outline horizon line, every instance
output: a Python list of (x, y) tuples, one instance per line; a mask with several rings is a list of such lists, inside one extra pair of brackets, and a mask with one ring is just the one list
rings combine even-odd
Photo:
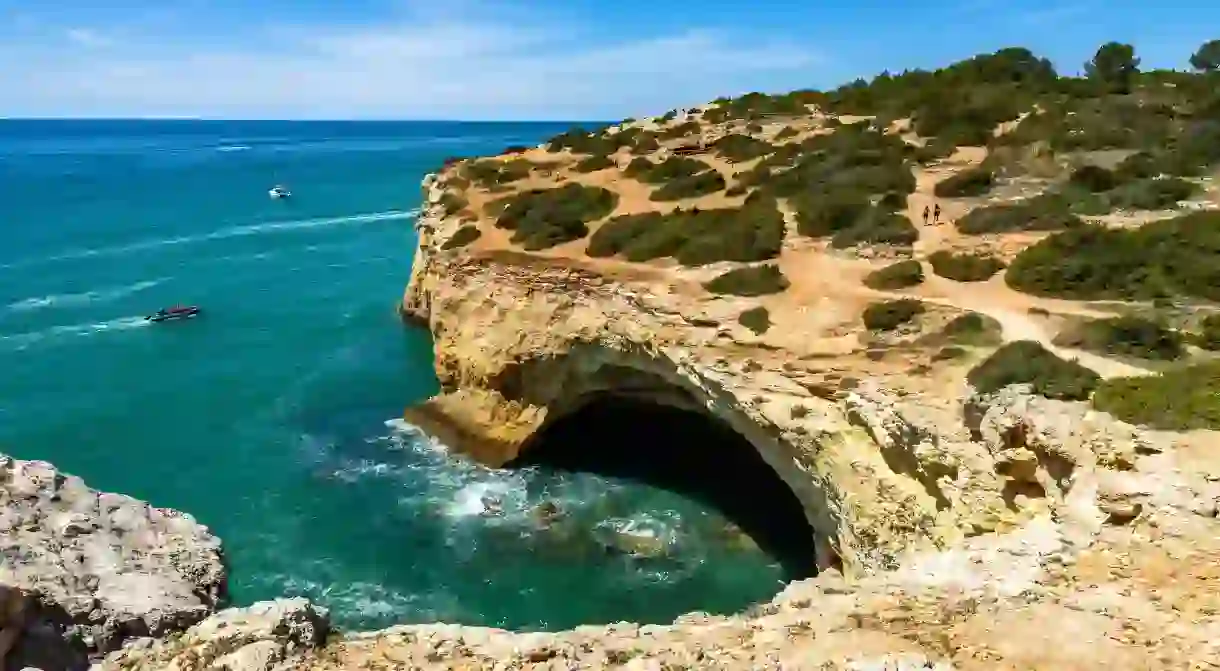
[(594, 119), (544, 119), (443, 118), (356, 117), (317, 118), (233, 117), (190, 116), (11, 116), (0, 115), (0, 122), (7, 121), (205, 121), (228, 122), (293, 122), (316, 123), (365, 123), (369, 122), (384, 123), (562, 123), (581, 122), (618, 123), (614, 121)]

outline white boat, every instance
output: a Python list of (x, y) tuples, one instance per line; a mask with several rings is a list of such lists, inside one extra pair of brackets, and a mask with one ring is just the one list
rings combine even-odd
[(269, 196), (274, 199), (281, 198), (286, 198), (291, 196), (291, 192), (285, 187), (281, 185), (277, 185), (268, 191)]

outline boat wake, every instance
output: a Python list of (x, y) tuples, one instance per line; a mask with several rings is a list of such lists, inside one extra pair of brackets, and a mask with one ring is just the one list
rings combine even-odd
[(55, 326), (38, 331), (0, 336), (0, 343), (7, 345), (10, 349), (20, 351), (37, 344), (73, 337), (94, 335), (105, 332), (122, 331), (145, 327), (150, 323), (142, 317), (124, 317), (103, 322), (87, 323)]
[(74, 307), (117, 300), (140, 292), (161, 284), (170, 278), (158, 278), (160, 279), (137, 282), (129, 285), (79, 293), (50, 294), (45, 296), (27, 298), (11, 303), (6, 307), (12, 312), (27, 312), (56, 307)]
[(185, 245), (211, 241), (336, 226), (357, 226), (380, 222), (412, 219), (418, 215), (418, 209), (408, 210), (391, 210), (380, 212), (343, 216), (267, 222), (226, 228), (206, 234), (149, 240), (129, 244), (73, 251), (58, 255), (0, 265), (0, 269), (12, 269), (60, 261), (112, 256), (173, 246)]

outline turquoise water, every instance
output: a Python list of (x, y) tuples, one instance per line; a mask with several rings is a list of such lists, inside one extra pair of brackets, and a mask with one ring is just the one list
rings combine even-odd
[[(494, 152), (512, 144), (531, 144), (566, 129), (569, 124), (0, 121), (0, 451), (54, 463), (100, 487), (188, 511), (223, 537), (231, 569), (230, 590), (234, 604), (298, 593), (328, 605), (341, 627), (365, 628), (436, 619), (517, 628), (554, 627), (626, 619), (661, 623), (686, 610), (731, 611), (766, 598), (780, 587), (780, 568), (769, 557), (727, 539), (720, 513), (673, 493), (610, 478), (539, 470), (493, 471), (469, 465), (396, 420), (403, 407), (436, 391), (428, 333), (402, 326), (393, 309), (408, 278), (420, 178), (448, 156)], [(206, 313), (193, 321), (149, 326), (141, 315), (176, 302), (202, 305)], [(664, 547), (664, 555), (642, 558), (604, 550), (625, 532)], [(562, 533), (539, 526), (533, 507), (551, 501), (563, 511)], [(273, 183), (287, 183), (296, 197), (274, 202), (265, 192)]]

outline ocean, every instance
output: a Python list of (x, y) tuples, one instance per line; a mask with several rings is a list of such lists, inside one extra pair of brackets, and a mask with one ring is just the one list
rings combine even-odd
[[(223, 538), (230, 571), (230, 597), (234, 606), (282, 596), (307, 596), (328, 607), (339, 627), (361, 629), (435, 620), (518, 629), (551, 628), (618, 621), (665, 622), (686, 611), (731, 612), (767, 599), (783, 585), (778, 563), (749, 544), (729, 542), (720, 512), (676, 493), (629, 480), (543, 469), (491, 470), (467, 463), (398, 419), (404, 407), (437, 391), (429, 334), (401, 323), (394, 310), (409, 277), (420, 178), (450, 156), (495, 153), (512, 144), (534, 144), (573, 125), (565, 123), (111, 121), (0, 121), (0, 450), (22, 459), (44, 459), (98, 487), (189, 512)], [(142, 315), (175, 303), (202, 305), (201, 317), (179, 323), (149, 324)], [(557, 537), (539, 529), (534, 511), (544, 502), (562, 508), (567, 532)], [(605, 550), (624, 537), (663, 550), (644, 557)], [(266, 190), (282, 182), (294, 192), (292, 199), (272, 200)]]

